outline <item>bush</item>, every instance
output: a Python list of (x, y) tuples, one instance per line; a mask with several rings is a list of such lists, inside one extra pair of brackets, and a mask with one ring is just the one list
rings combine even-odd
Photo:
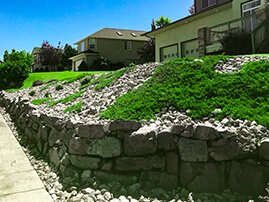
[(90, 83), (91, 79), (91, 77), (87, 77), (81, 81), (81, 85), (84, 85)]
[(80, 72), (81, 71), (88, 71), (89, 69), (86, 63), (84, 62), (86, 61), (82, 61), (78, 68)]
[(47, 80), (47, 84), (55, 82), (59, 82), (58, 81), (57, 79), (52, 79), (48, 81)]
[(46, 92), (44, 96), (47, 98), (52, 94), (50, 92)]
[(219, 37), (219, 41), (221, 44), (223, 48), (221, 51), (222, 51), (229, 55), (233, 55), (250, 54), (252, 53), (252, 49), (251, 34), (243, 30), (238, 30), (240, 31), (231, 31), (226, 34), (222, 37)]
[(32, 83), (32, 87), (39, 86), (43, 84), (44, 84), (44, 82), (40, 80), (36, 80)]
[(81, 112), (82, 106), (84, 103), (85, 102), (81, 101), (76, 104), (72, 105), (68, 107), (64, 110), (62, 111), (65, 113), (72, 111)]
[(32, 62), (33, 62), (32, 57), (32, 55), (23, 51), (19, 52), (14, 50), (13, 51), (10, 55), (6, 50), (5, 58), (5, 62), (0, 64), (0, 89), (6, 89), (11, 88), (20, 87), (23, 82), (29, 75), (30, 70)]
[(96, 60), (93, 61), (93, 63), (90, 68), (90, 71), (104, 71), (109, 70), (110, 65), (111, 63), (107, 58), (101, 57), (97, 57)]
[(34, 90), (29, 93), (30, 96), (34, 96), (36, 94), (36, 90), (35, 92)]
[(121, 62), (117, 62), (119, 63), (111, 63), (109, 67), (109, 69), (110, 71), (114, 71), (122, 68), (126, 66)]
[(58, 91), (59, 90), (63, 89), (63, 86), (61, 85), (57, 85), (55, 89)]
[(48, 97), (47, 98), (39, 99), (37, 99), (30, 102), (35, 105), (40, 105), (44, 103), (49, 101), (50, 100), (54, 98)]

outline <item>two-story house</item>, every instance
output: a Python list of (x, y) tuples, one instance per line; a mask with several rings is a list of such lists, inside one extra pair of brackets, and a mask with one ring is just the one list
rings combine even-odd
[(35, 72), (37, 68), (43, 68), (40, 61), (40, 55), (39, 55), (41, 48), (39, 47), (34, 47), (31, 54), (33, 55), (33, 61), (31, 69), (31, 72)]
[(149, 40), (149, 38), (145, 36), (140, 36), (146, 32), (144, 31), (140, 31), (119, 29), (105, 28), (98, 31), (73, 44), (78, 46), (78, 54), (70, 58), (72, 61), (72, 71), (78, 71), (78, 68), (82, 61), (86, 63), (89, 68), (95, 59), (102, 56), (102, 57), (106, 58), (112, 62), (110, 63), (116, 63), (120, 62), (125, 65), (129, 65), (130, 63), (139, 61), (139, 56), (137, 52), (137, 49), (143, 46), (145, 42)]
[(244, 29), (248, 31), (253, 32), (252, 37), (252, 45), (253, 52), (263, 43), (268, 43), (269, 36), (269, 0), (194, 0), (195, 10), (195, 14), (186, 17), (176, 21), (164, 27), (148, 32), (143, 35), (147, 36), (154, 37), (156, 45), (155, 51), (156, 55), (156, 61), (161, 62), (170, 60), (181, 57), (192, 57), (197, 58), (217, 51), (221, 49), (221, 46), (217, 39), (223, 33), (227, 32), (227, 30), (236, 29)]

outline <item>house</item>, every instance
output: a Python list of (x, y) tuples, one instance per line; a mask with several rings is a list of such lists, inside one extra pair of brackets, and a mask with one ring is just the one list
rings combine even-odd
[(72, 61), (72, 70), (77, 71), (80, 64), (84, 61), (89, 68), (92, 65), (94, 60), (98, 57), (102, 57), (106, 58), (112, 62), (110, 63), (117, 63), (121, 62), (125, 65), (128, 65), (133, 62), (139, 62), (139, 56), (137, 53), (137, 49), (143, 46), (144, 43), (150, 39), (145, 36), (140, 36), (146, 32), (144, 31), (140, 31), (119, 29), (105, 28), (98, 31), (73, 44), (77, 46), (78, 50), (78, 54), (70, 58)]
[(193, 58), (201, 57), (207, 54), (213, 53), (221, 49), (221, 46), (217, 39), (229, 30), (243, 29), (251, 32), (252, 40), (252, 49), (254, 53), (269, 40), (269, 0), (195, 0), (195, 14), (186, 17), (176, 21), (164, 27), (142, 34), (146, 36), (154, 37), (156, 45), (155, 49), (156, 57), (156, 61), (161, 62), (183, 57), (195, 57)]
[(37, 68), (43, 68), (40, 61), (40, 55), (39, 55), (41, 48), (39, 47), (34, 47), (31, 54), (33, 55), (33, 61), (31, 69), (31, 72), (35, 72)]

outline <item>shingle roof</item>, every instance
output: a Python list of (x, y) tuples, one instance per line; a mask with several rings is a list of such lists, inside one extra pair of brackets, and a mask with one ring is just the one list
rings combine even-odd
[(104, 28), (90, 35), (79, 41), (73, 44), (75, 44), (76, 45), (81, 42), (87, 38), (96, 38), (115, 39), (128, 40), (143, 41), (148, 41), (149, 39), (149, 38), (145, 36), (140, 36), (145, 33), (147, 32), (143, 31), (130, 30), (120, 29), (108, 28)]

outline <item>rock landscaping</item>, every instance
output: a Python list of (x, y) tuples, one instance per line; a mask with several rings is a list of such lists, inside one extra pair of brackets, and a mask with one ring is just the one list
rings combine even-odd
[[(116, 98), (140, 86), (145, 81), (150, 78), (159, 63), (150, 63), (136, 66), (127, 70), (123, 75), (108, 86), (97, 91), (94, 89), (95, 85), (90, 85), (84, 88), (85, 92), (78, 97), (65, 103), (60, 102), (52, 106), (45, 103), (38, 105), (32, 105), (31, 101), (44, 98), (44, 94), (51, 93), (52, 101), (63, 99), (79, 91), (80, 81), (69, 84), (63, 85), (63, 89), (55, 90), (55, 84), (40, 92), (42, 85), (10, 93), (2, 91), (0, 95), (0, 103), (10, 115), (17, 128), (27, 139), (27, 144), (33, 144), (37, 154), (54, 165), (56, 174), (45, 175), (46, 181), (52, 181), (47, 187), (52, 194), (55, 201), (64, 201), (68, 199), (72, 201), (132, 201), (178, 201), (183, 200), (194, 201), (244, 201), (260, 195), (266, 195), (266, 187), (269, 180), (269, 132), (267, 128), (258, 124), (254, 121), (234, 119), (230, 115), (220, 121), (210, 117), (199, 120), (190, 118), (187, 112), (179, 112), (172, 108), (163, 108), (161, 112), (156, 115), (156, 120), (143, 120), (139, 121), (127, 120), (114, 120), (100, 119), (98, 114), (112, 104)], [(220, 62), (214, 69), (223, 73), (238, 71), (243, 63), (261, 58), (236, 57), (231, 59), (224, 65)], [(66, 108), (81, 101), (84, 102), (80, 112), (72, 111), (63, 113)], [(48, 172), (43, 170), (47, 165), (41, 161), (39, 165), (40, 169), (39, 173)], [(35, 90), (37, 93), (29, 97), (29, 92)], [(95, 75), (92, 80), (96, 79), (99, 75)], [(61, 191), (65, 187), (67, 191)]]

